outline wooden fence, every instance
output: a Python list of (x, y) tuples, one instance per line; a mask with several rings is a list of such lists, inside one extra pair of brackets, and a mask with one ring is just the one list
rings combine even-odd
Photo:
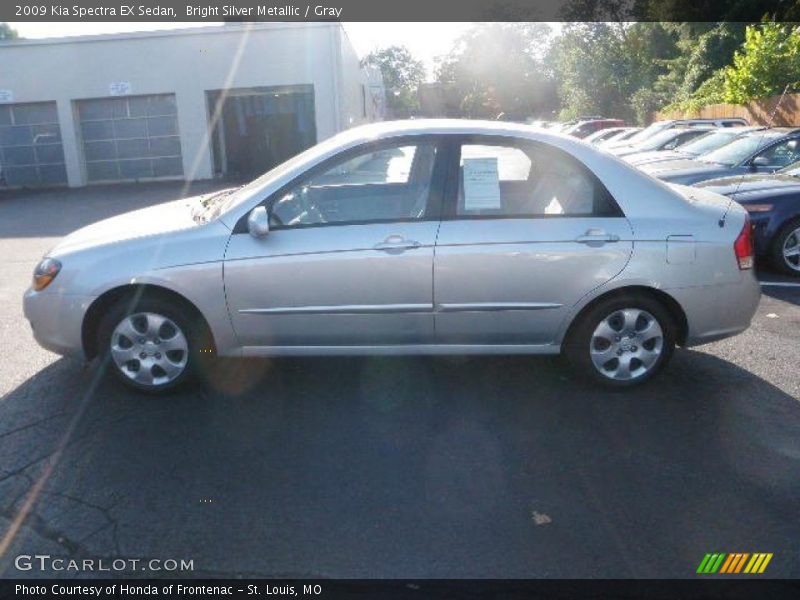
[[(748, 120), (751, 125), (770, 125), (770, 119), (780, 99), (779, 95), (751, 102), (745, 105), (723, 104), (715, 104), (706, 106), (696, 111), (673, 111), (656, 113), (654, 119), (716, 118), (733, 117), (742, 117)], [(786, 94), (777, 111), (772, 122), (773, 126), (800, 126), (800, 94)]]

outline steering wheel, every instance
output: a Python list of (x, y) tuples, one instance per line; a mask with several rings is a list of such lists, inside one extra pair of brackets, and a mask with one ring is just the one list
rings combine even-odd
[(326, 223), (327, 221), (322, 213), (316, 205), (310, 200), (309, 186), (303, 186), (298, 193), (298, 203), (302, 211), (290, 221), (293, 224), (311, 224)]

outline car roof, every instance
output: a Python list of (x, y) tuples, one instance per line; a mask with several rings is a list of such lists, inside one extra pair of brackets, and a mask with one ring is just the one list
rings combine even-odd
[(500, 121), (456, 119), (408, 119), (410, 120), (385, 121), (358, 126), (337, 134), (337, 138), (344, 142), (396, 137), (404, 135), (468, 134), (485, 135), (501, 135), (524, 137), (532, 139), (544, 139), (548, 138), (572, 141), (577, 144), (581, 143), (576, 138), (561, 133), (543, 129), (528, 124)]
[(751, 131), (745, 134), (747, 136), (763, 135), (772, 138), (777, 138), (792, 135), (800, 134), (800, 128), (796, 127), (775, 127), (771, 128), (764, 128)]

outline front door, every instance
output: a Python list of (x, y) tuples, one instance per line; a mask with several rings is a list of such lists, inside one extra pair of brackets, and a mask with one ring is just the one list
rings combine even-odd
[(452, 197), (448, 199), (437, 242), (434, 269), (437, 341), (450, 344), (498, 344), (551, 345), (569, 311), (586, 293), (612, 279), (625, 267), (632, 250), (632, 233), (630, 225), (604, 187), (587, 168), (565, 152), (545, 144), (479, 137), (461, 141), (451, 167)]
[(274, 351), (276, 347), (389, 345), (430, 343), (433, 339), (432, 290), (433, 251), (439, 222), (440, 178), (436, 175), (437, 141), (427, 138), (407, 138), (389, 143), (365, 146), (329, 161), (299, 178), (266, 201), (271, 221), (271, 233), (260, 239), (245, 233), (233, 233), (226, 253), (224, 275), (229, 312), (235, 329), (246, 355)]

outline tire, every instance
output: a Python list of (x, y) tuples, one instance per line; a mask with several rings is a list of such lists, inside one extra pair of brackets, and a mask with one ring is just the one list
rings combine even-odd
[(795, 255), (789, 258), (785, 257), (784, 252), (789, 244), (792, 248), (800, 246), (800, 218), (796, 218), (784, 225), (775, 236), (771, 245), (770, 254), (771, 262), (774, 268), (783, 273), (797, 277), (800, 277), (800, 255)]
[(97, 331), (97, 345), (102, 366), (108, 368), (118, 380), (128, 387), (145, 393), (160, 394), (173, 390), (193, 379), (203, 351), (208, 352), (209, 345), (205, 327), (190, 318), (192, 311), (160, 296), (146, 295), (135, 301), (130, 297), (122, 298), (101, 318)]
[(667, 363), (674, 352), (676, 336), (676, 327), (669, 311), (661, 302), (647, 295), (638, 294), (612, 297), (600, 301), (580, 315), (568, 333), (564, 346), (564, 354), (578, 374), (587, 380), (615, 388), (626, 388), (642, 384), (656, 375)]

